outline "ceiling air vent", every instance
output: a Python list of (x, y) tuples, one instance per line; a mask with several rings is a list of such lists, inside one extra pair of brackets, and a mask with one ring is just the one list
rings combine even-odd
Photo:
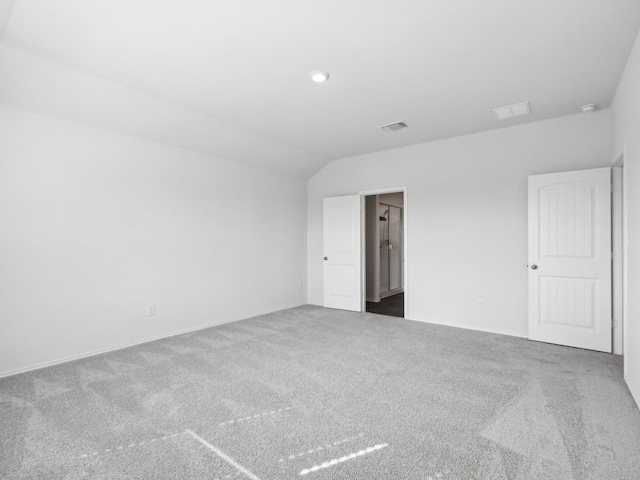
[(518, 116), (531, 114), (531, 108), (529, 102), (524, 102), (504, 107), (496, 108), (491, 110), (496, 119), (502, 120)]
[(390, 124), (379, 127), (384, 131), (386, 131), (390, 132), (400, 130), (408, 127), (407, 123), (401, 122), (398, 122)]

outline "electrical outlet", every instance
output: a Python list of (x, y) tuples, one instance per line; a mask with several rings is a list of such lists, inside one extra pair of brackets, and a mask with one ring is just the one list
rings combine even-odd
[(147, 315), (148, 316), (154, 316), (156, 313), (156, 308), (155, 304), (149, 304), (146, 309)]
[(476, 300), (476, 307), (480, 309), (484, 309), (484, 300), (480, 298)]

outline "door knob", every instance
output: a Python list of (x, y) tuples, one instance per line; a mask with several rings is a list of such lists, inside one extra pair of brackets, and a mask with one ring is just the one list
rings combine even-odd
[(534, 264), (529, 267), (533, 270), (535, 270), (539, 267), (538, 266)]
[(328, 259), (327, 255), (326, 257), (325, 255), (324, 260), (327, 261)]

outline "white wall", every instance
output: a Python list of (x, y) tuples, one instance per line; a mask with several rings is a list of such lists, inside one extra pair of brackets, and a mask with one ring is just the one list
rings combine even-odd
[(624, 166), (626, 205), (627, 235), (626, 261), (627, 267), (627, 312), (625, 336), (625, 359), (626, 381), (637, 403), (640, 404), (640, 299), (637, 294), (640, 290), (640, 131), (640, 37), (638, 37), (617, 91), (613, 105), (615, 132), (615, 148), (617, 154), (624, 150)]
[(235, 126), (230, 122), (217, 119), (99, 77), (85, 71), (64, 65), (4, 43), (0, 43), (0, 103), (107, 130), (125, 134), (146, 140), (250, 165), (255, 167), (295, 174), (303, 178), (316, 171), (323, 162), (315, 155)]
[[(527, 175), (606, 166), (611, 163), (613, 134), (610, 109), (590, 114), (582, 114), (440, 141), (334, 161), (311, 178), (308, 183), (308, 302), (322, 305), (322, 198), (390, 187), (408, 187), (405, 216), (408, 230), (406, 294), (408, 298), (407, 318), (520, 336), (527, 335)], [(479, 298), (484, 299), (485, 309), (477, 309), (474, 302)]]
[[(0, 105), (0, 309), (0, 375), (104, 349), (305, 303), (305, 292), (298, 287), (306, 274), (306, 184), (303, 180), (113, 133)], [(145, 305), (156, 304), (157, 316), (146, 316)]]

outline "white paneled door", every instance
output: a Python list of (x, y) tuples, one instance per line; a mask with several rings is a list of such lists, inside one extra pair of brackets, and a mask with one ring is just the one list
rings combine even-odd
[(324, 199), (323, 223), (324, 239), (323, 245), (324, 253), (323, 267), (324, 283), (324, 307), (356, 311), (361, 311), (361, 198), (358, 194), (352, 196), (330, 197)]
[(607, 352), (611, 352), (612, 345), (611, 278), (611, 173), (609, 167), (587, 170), (528, 176), (528, 194), (529, 316), (529, 339), (563, 345)]

